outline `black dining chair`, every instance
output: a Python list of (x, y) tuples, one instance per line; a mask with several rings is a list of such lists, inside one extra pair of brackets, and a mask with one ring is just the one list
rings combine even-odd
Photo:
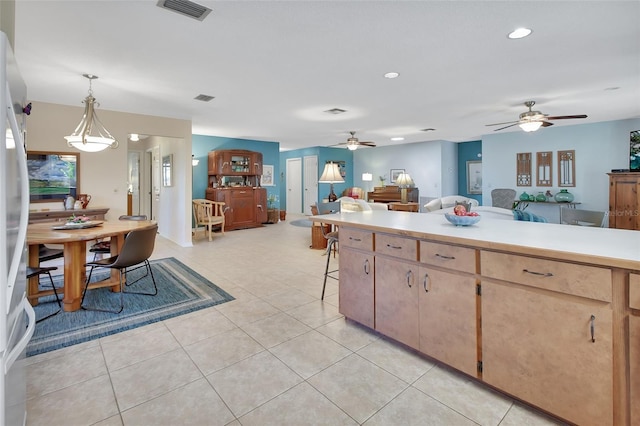
[[(153, 292), (145, 292), (125, 291), (129, 293), (153, 296), (157, 295), (158, 290), (152, 270), (151, 266), (148, 260), (153, 252), (157, 230), (157, 224), (152, 227), (147, 229), (137, 229), (130, 232), (126, 235), (124, 244), (119, 254), (111, 257), (86, 263), (85, 266), (91, 267), (83, 292), (81, 303), (82, 309), (114, 313), (118, 314), (124, 310), (124, 298), (125, 288), (130, 286), (144, 278), (150, 275), (153, 285)], [(95, 268), (100, 268), (117, 269), (119, 273), (120, 301), (120, 307), (117, 311), (107, 309), (85, 306), (84, 301), (90, 282), (92, 274)], [(141, 268), (145, 268), (146, 270), (144, 275), (131, 282), (126, 281), (126, 274)], [(107, 283), (103, 285), (94, 286), (94, 288), (99, 288), (114, 285), (111, 283)]]
[[(97, 242), (90, 247), (89, 252), (94, 253), (93, 261), (96, 261), (98, 255), (110, 254), (111, 252), (110, 240), (103, 240)], [(147, 215), (121, 215), (118, 220), (125, 220), (142, 221), (147, 220)]]
[(29, 265), (26, 269), (26, 278), (29, 279), (43, 275), (48, 275), (53, 292), (55, 296), (55, 302), (57, 302), (58, 310), (41, 318), (36, 320), (36, 323), (39, 323), (58, 314), (62, 310), (61, 303), (57, 289), (54, 284), (53, 279), (51, 275), (51, 271), (57, 270), (57, 267), (29, 267)]

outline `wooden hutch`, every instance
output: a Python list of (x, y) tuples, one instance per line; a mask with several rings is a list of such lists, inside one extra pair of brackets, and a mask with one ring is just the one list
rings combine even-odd
[(636, 230), (640, 230), (640, 172), (621, 172), (619, 173), (608, 173), (610, 181), (609, 204), (609, 227), (612, 228)]
[(260, 187), (260, 180), (262, 173), (263, 158), (262, 153), (245, 150), (216, 150), (208, 153), (208, 186), (206, 192), (206, 198), (213, 201), (221, 201), (226, 203), (225, 210), (225, 229), (230, 230), (262, 226), (267, 220), (267, 200), (266, 189)]

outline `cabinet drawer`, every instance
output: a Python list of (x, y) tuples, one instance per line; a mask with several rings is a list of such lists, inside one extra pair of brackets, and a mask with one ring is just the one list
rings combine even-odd
[(463, 272), (476, 273), (476, 253), (475, 249), (425, 241), (420, 241), (420, 262), (426, 264), (448, 268)]
[(373, 232), (345, 227), (339, 227), (339, 243), (341, 247), (350, 247), (362, 250), (373, 251)]
[(629, 275), (629, 307), (633, 309), (640, 309), (640, 274), (633, 274), (633, 273)]
[(401, 237), (385, 234), (376, 234), (375, 243), (375, 250), (376, 254), (382, 254), (396, 257), (407, 260), (416, 261), (417, 259), (417, 253), (418, 241), (416, 240), (405, 237)]
[(485, 251), (481, 251), (481, 271), (483, 276), (531, 286), (573, 295), (609, 302), (612, 298), (612, 281), (610, 269), (574, 264), (563, 262)]

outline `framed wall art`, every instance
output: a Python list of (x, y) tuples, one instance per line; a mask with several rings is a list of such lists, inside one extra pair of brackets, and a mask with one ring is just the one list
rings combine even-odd
[(47, 202), (64, 201), (67, 196), (71, 196), (77, 198), (79, 191), (79, 167), (80, 163), (79, 153), (65, 152), (51, 152), (27, 151), (27, 163), (29, 180), (30, 202)]
[(273, 177), (274, 175), (274, 165), (263, 165), (263, 174), (262, 174), (260, 182), (261, 186), (273, 186), (275, 185)]
[(482, 194), (482, 161), (478, 160), (471, 161), (466, 161), (467, 171), (467, 194)]
[(400, 175), (400, 174), (405, 173), (405, 169), (390, 169), (390, 181), (392, 184), (396, 183), (397, 179)]

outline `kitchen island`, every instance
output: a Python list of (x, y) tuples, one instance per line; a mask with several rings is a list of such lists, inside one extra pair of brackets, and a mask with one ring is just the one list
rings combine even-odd
[(583, 425), (640, 425), (640, 233), (633, 231), (502, 220), (483, 218), (478, 224), (468, 227), (454, 227), (441, 215), (388, 211), (369, 211), (317, 216), (312, 219), (339, 226), (340, 261), (339, 306), (342, 314), (512, 396), (571, 423)]

